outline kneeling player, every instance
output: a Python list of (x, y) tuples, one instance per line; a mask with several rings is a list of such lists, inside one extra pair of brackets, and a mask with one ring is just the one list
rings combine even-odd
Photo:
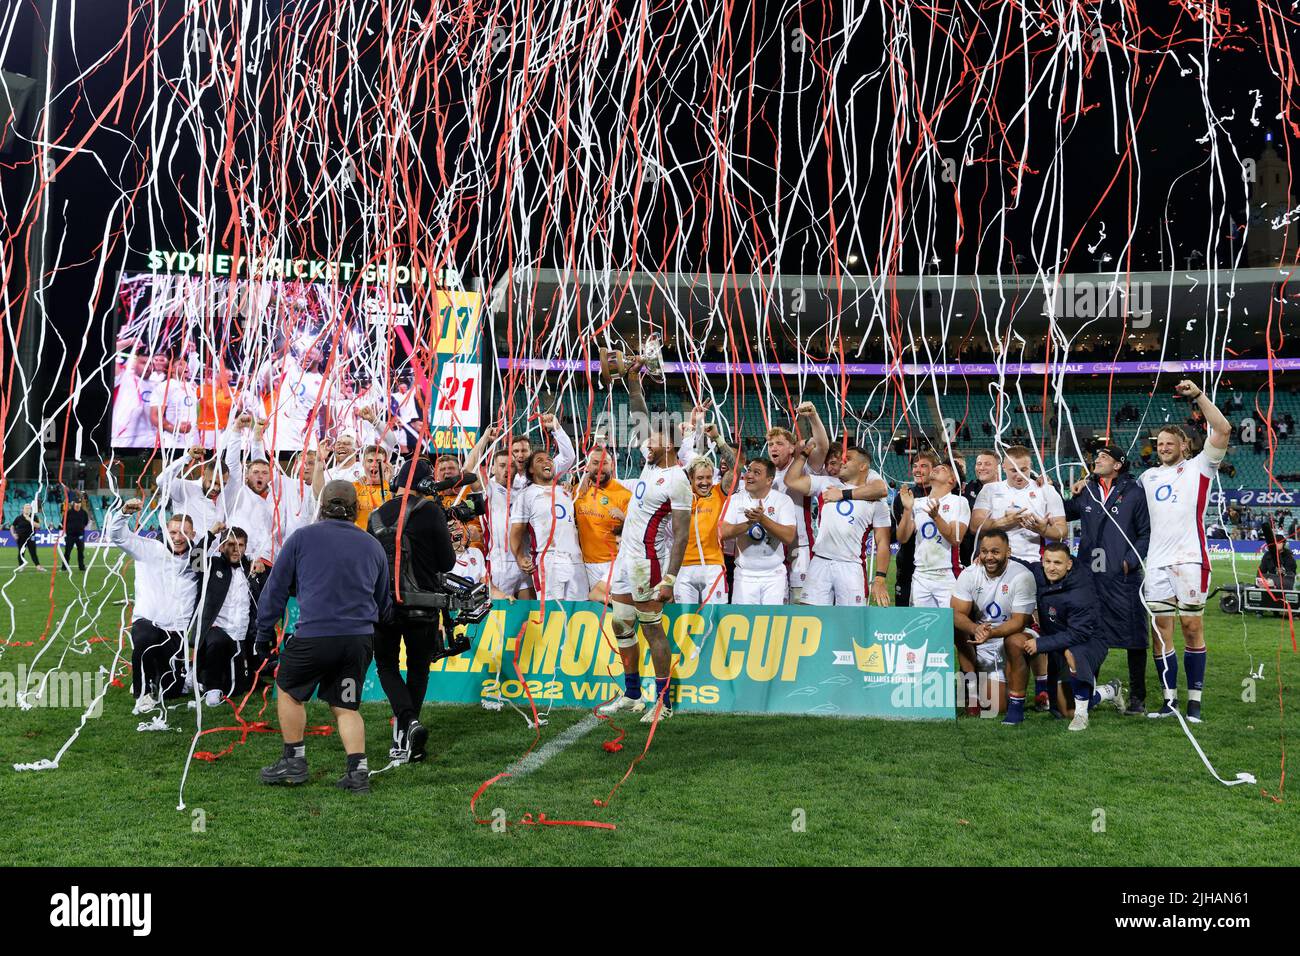
[[(1033, 574), (1022, 564), (1010, 560), (1010, 546), (1005, 532), (997, 528), (981, 535), (978, 560), (958, 577), (951, 600), (956, 634), (957, 655), (969, 693), (977, 672), (986, 674), (999, 711), (1008, 710), (1008, 722), (1017, 709), (1023, 720), (1024, 695), (1008, 699), (1003, 644), (1007, 637), (1023, 636), (1034, 612), (1036, 591)], [(968, 704), (968, 713), (978, 714), (978, 706)]]
[(956, 478), (950, 466), (941, 464), (933, 467), (930, 473), (930, 491), (928, 496), (917, 499), (906, 485), (899, 492), (903, 507), (896, 533), (901, 544), (916, 537), (910, 601), (912, 607), (949, 607), (957, 575), (961, 573), (960, 546), (970, 521), (969, 503), (962, 495), (954, 493)]
[[(1065, 543), (1053, 542), (1045, 547), (1041, 563), (1034, 564), (1040, 636), (1032, 633), (1016, 635), (1006, 640), (1006, 653), (1011, 687), (1025, 692), (1029, 671), (1028, 660), (1036, 654), (1062, 652), (1070, 671), (1073, 688), (1072, 700), (1058, 687), (1059, 705), (1063, 713), (1074, 715), (1068, 730), (1079, 731), (1087, 729), (1090, 708), (1104, 700), (1110, 700), (1123, 708), (1122, 689), (1117, 679), (1097, 688), (1097, 675), (1110, 647), (1097, 610), (1099, 601), (1092, 572), (1084, 563), (1075, 563)], [(1018, 720), (1023, 720), (1023, 697)], [(1015, 722), (1009, 712), (1006, 723)]]

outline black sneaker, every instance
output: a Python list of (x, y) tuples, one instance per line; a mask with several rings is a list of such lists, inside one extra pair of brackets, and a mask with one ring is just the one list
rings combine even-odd
[(428, 730), (417, 720), (412, 720), (407, 729), (406, 737), (409, 749), (409, 761), (414, 762), (420, 762), (425, 759), (428, 736)]
[(334, 784), (341, 789), (356, 793), (370, 793), (369, 771), (365, 769), (358, 769), (347, 772)]
[(1138, 697), (1130, 697), (1127, 706), (1121, 713), (1125, 716), (1142, 716), (1145, 712), (1145, 703), (1144, 698)]
[(1187, 704), (1186, 718), (1191, 723), (1202, 723), (1201, 708), (1201, 701), (1189, 700)]
[(309, 779), (309, 772), (305, 757), (282, 757), (274, 765), (262, 768), (260, 776), (263, 783), (275, 785), (296, 785), (304, 783)]
[(1147, 717), (1154, 719), (1161, 719), (1175, 716), (1177, 712), (1176, 704), (1166, 699), (1159, 710), (1147, 713)]

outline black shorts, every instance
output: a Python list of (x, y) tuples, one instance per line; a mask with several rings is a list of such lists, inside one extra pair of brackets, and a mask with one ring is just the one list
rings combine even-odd
[(288, 640), (281, 649), (276, 680), (277, 687), (299, 702), (306, 703), (314, 694), (334, 707), (352, 710), (358, 709), (364, 683), (371, 658), (373, 639), (371, 635), (357, 636), (348, 636), (303, 638), (295, 636)]

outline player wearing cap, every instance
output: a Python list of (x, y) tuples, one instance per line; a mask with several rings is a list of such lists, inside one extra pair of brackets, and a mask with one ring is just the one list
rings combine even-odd
[(839, 476), (807, 474), (804, 469), (803, 456), (798, 456), (787, 471), (786, 486), (809, 501), (813, 522), (813, 547), (802, 597), (803, 603), (821, 606), (865, 606), (869, 574), (867, 560), (868, 542), (873, 539), (876, 567), (872, 593), (879, 603), (888, 604), (888, 594), (884, 584), (890, 557), (890, 514), (883, 500), (854, 500), (854, 494), (873, 482), (884, 483), (872, 468), (867, 451), (851, 445), (839, 455)]
[[(627, 385), (632, 416), (645, 425), (648, 435), (644, 448), (647, 463), (634, 487), (613, 571), (610, 589), (613, 630), (624, 669), (625, 690), (600, 708), (599, 713), (608, 716), (624, 711), (644, 712), (643, 723), (672, 717), (670, 700), (671, 652), (662, 621), (663, 604), (670, 601), (689, 539), (692, 494), (687, 477), (679, 465), (672, 434), (664, 429), (649, 429), (650, 416), (640, 382), (641, 361), (637, 360), (623, 377)], [(662, 706), (645, 707), (640, 684), (637, 632), (638, 623), (649, 647), (655, 672), (656, 699)]]
[(1146, 495), (1140, 483), (1129, 473), (1126, 455), (1120, 447), (1108, 444), (1095, 453), (1091, 476), (1073, 485), (1071, 498), (1065, 502), (1066, 520), (1080, 522), (1078, 557), (1093, 573), (1093, 582), (1106, 613), (1099, 618), (1110, 647), (1126, 649), (1130, 687), (1126, 716), (1145, 713), (1148, 616), (1142, 600), (1143, 564), (1147, 555), (1151, 529)]
[(1178, 664), (1173, 638), (1175, 614), (1179, 619), (1184, 641), (1184, 665), (1187, 672), (1188, 695), (1187, 720), (1201, 722), (1201, 702), (1206, 664), (1206, 649), (1202, 616), (1208, 590), (1210, 567), (1204, 520), (1211, 484), (1229, 447), (1232, 429), (1226, 417), (1194, 382), (1185, 380), (1176, 385), (1176, 393), (1195, 402), (1211, 431), (1202, 450), (1190, 459), (1185, 458), (1188, 437), (1179, 426), (1164, 426), (1157, 435), (1156, 454), (1161, 464), (1142, 473), (1141, 481), (1150, 515), (1151, 530), (1143, 591), (1156, 631), (1153, 652), (1164, 695), (1163, 707), (1148, 716), (1163, 717), (1174, 715), (1177, 707)]
[(957, 576), (961, 573), (960, 546), (971, 518), (966, 498), (956, 492), (957, 478), (950, 465), (938, 464), (931, 468), (929, 474), (929, 495), (917, 499), (906, 486), (899, 491), (903, 506), (897, 532), (900, 543), (915, 538), (914, 569), (911, 586), (910, 603), (911, 607), (949, 607)]

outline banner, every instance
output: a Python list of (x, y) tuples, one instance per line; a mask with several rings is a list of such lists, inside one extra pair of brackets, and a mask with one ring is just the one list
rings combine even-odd
[(1300, 491), (1281, 491), (1274, 489), (1257, 489), (1242, 488), (1236, 489), (1212, 490), (1209, 495), (1210, 503), (1214, 505), (1230, 502), (1242, 505), (1265, 506), (1288, 506), (1300, 504)]
[[(683, 711), (803, 714), (921, 719), (954, 719), (956, 711), (952, 612), (947, 609), (713, 605), (701, 609), (668, 604), (663, 616), (674, 660), (672, 706)], [(536, 600), (500, 604), (474, 630), (470, 651), (433, 664), (428, 699), (472, 704), (499, 696), (528, 712), (529, 696), (541, 712), (550, 707), (592, 707), (613, 697), (624, 685), (622, 665), (612, 635), (610, 614), (604, 605), (590, 602), (546, 602), (545, 616)], [(643, 696), (653, 701), (654, 681), (648, 646), (640, 637)], [(385, 699), (372, 664), (362, 700)]]

